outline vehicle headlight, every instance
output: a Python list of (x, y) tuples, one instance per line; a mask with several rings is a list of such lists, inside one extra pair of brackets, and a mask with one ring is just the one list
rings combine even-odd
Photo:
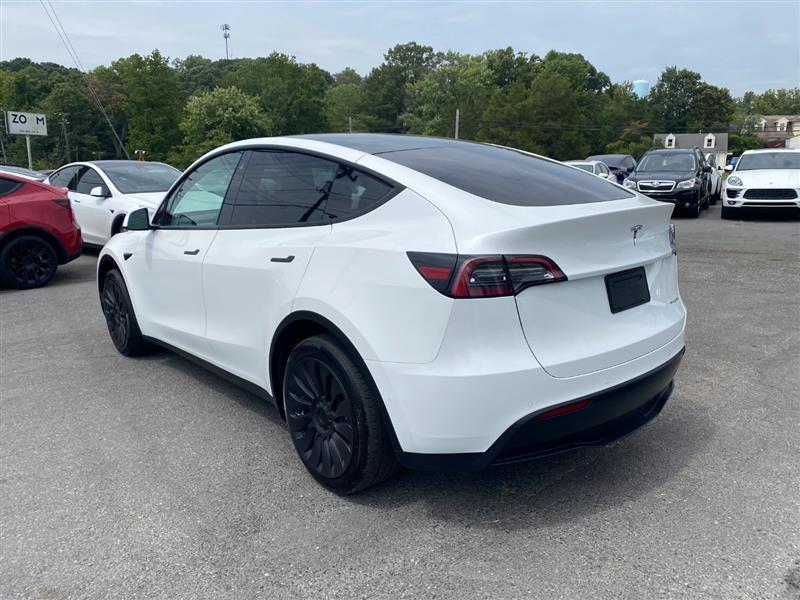
[(742, 186), (743, 184), (742, 180), (737, 176), (733, 175), (728, 177), (726, 181), (729, 186)]
[(697, 181), (697, 179), (696, 178), (692, 178), (687, 180), (677, 183), (676, 187), (678, 188), (685, 189), (694, 187)]
[(625, 179), (623, 183), (624, 187), (632, 189), (636, 189), (637, 185), (635, 181), (633, 181), (630, 179)]

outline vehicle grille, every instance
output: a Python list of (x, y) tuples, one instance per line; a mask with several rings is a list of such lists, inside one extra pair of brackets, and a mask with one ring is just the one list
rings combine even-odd
[(744, 199), (761, 199), (788, 200), (797, 198), (797, 192), (793, 189), (748, 189), (744, 194)]
[(640, 192), (671, 192), (675, 186), (675, 181), (658, 181), (654, 180), (652, 181), (638, 181), (638, 188)]
[(728, 188), (726, 191), (726, 194), (728, 198), (736, 198), (738, 197), (741, 190)]

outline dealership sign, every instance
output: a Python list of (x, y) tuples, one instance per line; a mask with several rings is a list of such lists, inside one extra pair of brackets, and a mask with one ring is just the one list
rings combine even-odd
[(42, 114), (13, 111), (5, 111), (6, 129), (9, 134), (47, 136), (47, 131), (46, 116)]

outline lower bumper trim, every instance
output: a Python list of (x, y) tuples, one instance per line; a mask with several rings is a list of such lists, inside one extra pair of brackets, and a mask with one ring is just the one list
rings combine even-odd
[(566, 406), (579, 402), (583, 406), (578, 410), (552, 418), (536, 419), (558, 407), (551, 406), (523, 417), (506, 430), (489, 449), (481, 453), (436, 454), (398, 452), (398, 460), (404, 467), (417, 470), (446, 471), (476, 471), (491, 465), (506, 464), (543, 457), (583, 446), (601, 446), (627, 435), (652, 420), (660, 413), (673, 390), (673, 379), (684, 353), (683, 348), (677, 355), (656, 369), (632, 380), (592, 395), (572, 400), (559, 406)]

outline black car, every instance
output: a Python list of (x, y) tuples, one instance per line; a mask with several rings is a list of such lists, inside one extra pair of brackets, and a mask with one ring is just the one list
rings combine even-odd
[(707, 165), (701, 151), (696, 149), (656, 149), (646, 152), (633, 172), (623, 184), (627, 187), (633, 189), (660, 201), (674, 203), (676, 211), (694, 218), (699, 217), (701, 210), (709, 208), (711, 189), (711, 167)]
[(633, 172), (637, 165), (636, 161), (631, 155), (621, 154), (607, 154), (603, 155), (588, 156), (585, 160), (590, 161), (598, 161), (602, 162), (608, 166), (610, 171), (617, 177), (617, 183), (621, 184), (630, 173)]

